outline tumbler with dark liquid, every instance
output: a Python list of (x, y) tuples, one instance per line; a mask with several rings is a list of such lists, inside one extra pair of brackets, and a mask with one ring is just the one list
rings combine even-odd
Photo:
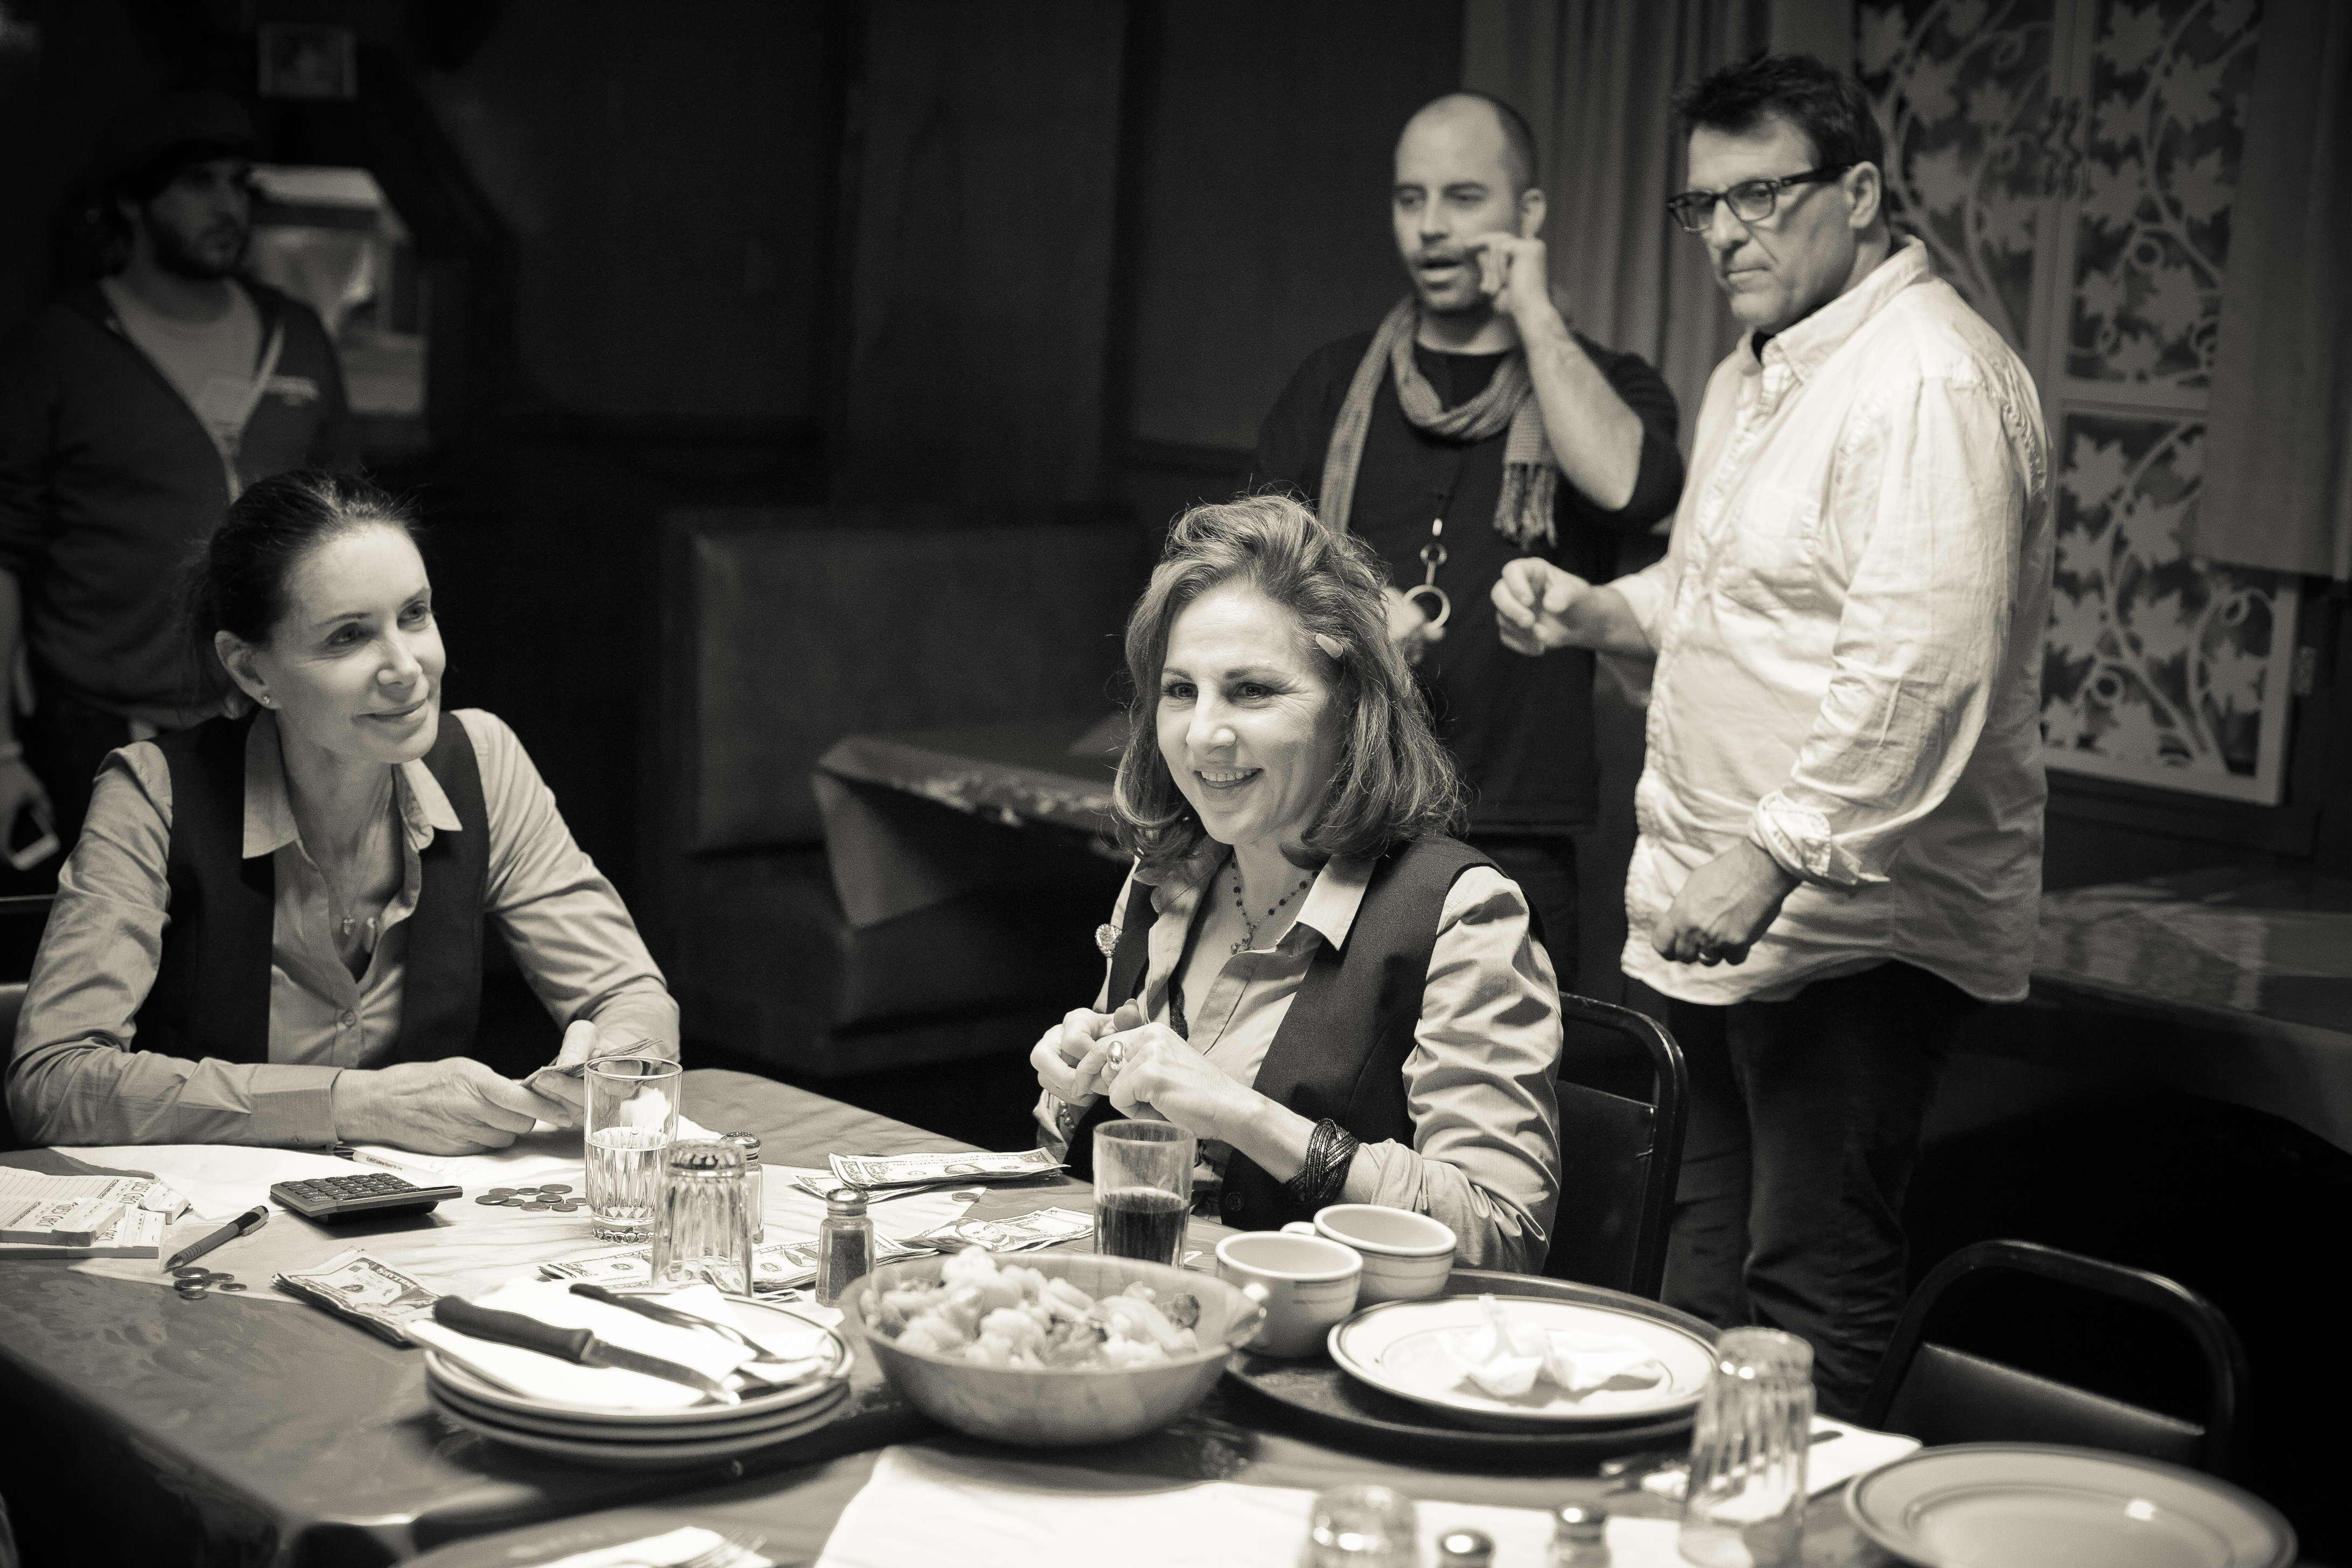
[(1175, 1266), (1181, 1261), (1197, 1144), (1192, 1134), (1167, 1122), (1125, 1120), (1100, 1124), (1095, 1131), (1093, 1152), (1097, 1253)]

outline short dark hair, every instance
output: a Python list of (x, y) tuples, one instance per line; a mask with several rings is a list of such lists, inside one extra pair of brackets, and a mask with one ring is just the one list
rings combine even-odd
[(1454, 95), (1481, 101), (1494, 111), (1505, 139), (1507, 153), (1514, 165), (1515, 195), (1538, 184), (1539, 163), (1535, 137), (1526, 117), (1506, 100), (1476, 89), (1465, 89)]
[(374, 525), (394, 528), (415, 539), (419, 528), (410, 508), (361, 475), (318, 470), (296, 470), (261, 479), (242, 491), (210, 537), (192, 552), (182, 583), (182, 617), (197, 689), (209, 698), (229, 698), (236, 689), (215, 655), (215, 636), (224, 629), (247, 644), (266, 644), (289, 610), (288, 584), (294, 570), (310, 552), (335, 538)]
[(1244, 583), (1298, 617), (1304, 638), (1330, 637), (1340, 652), (1321, 651), (1347, 725), (1335, 775), (1303, 845), (1310, 856), (1372, 859), (1404, 841), (1454, 830), (1462, 817), (1462, 791), (1453, 762), (1435, 737), (1424, 698), (1387, 630), (1384, 563), (1360, 540), (1327, 523), (1294, 500), (1266, 493), (1191, 509), (1174, 522), (1154, 575), (1129, 617), (1125, 638), (1131, 728), (1114, 785), (1113, 812), (1120, 845), (1153, 873), (1181, 863), (1198, 849), (1206, 833), (1160, 753), (1157, 731), (1160, 673), (1173, 623), (1182, 609), (1225, 583)]
[(1675, 93), (1673, 106), (1687, 131), (1704, 128), (1736, 136), (1756, 131), (1768, 117), (1782, 119), (1806, 136), (1813, 147), (1815, 167), (1837, 167), (1870, 163), (1885, 173), (1884, 136), (1865, 89), (1850, 72), (1839, 70), (1812, 57), (1795, 54), (1769, 54), (1720, 68)]

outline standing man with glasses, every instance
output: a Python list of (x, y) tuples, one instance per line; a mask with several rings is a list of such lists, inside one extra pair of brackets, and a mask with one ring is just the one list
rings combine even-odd
[(1494, 594), (1506, 640), (1526, 654), (1573, 647), (1656, 655), (1647, 763), (1635, 797), (1641, 834), (1629, 875), (1627, 970), (1670, 997), (1670, 1024), (1690, 1059), (1692, 1100), (1664, 1299), (1721, 1324), (1766, 1323), (1810, 1341), (1822, 1410), (1850, 1417), (1865, 1395), (1906, 1293), (1902, 1206), (1936, 1081), (1961, 1023), (1984, 1003), (2024, 996), (2036, 932), (2044, 795), (2037, 713), (2053, 556), (2048, 453), (2035, 387), (2016, 353), (1931, 270), (1924, 246), (1891, 233), (1884, 208), (1881, 134), (1861, 84), (1810, 58), (1774, 55), (1716, 72), (1677, 100), (1689, 128), (1689, 190), (1668, 204), (1675, 219), (1704, 242), (1745, 338), (1711, 377), (1698, 420), (1691, 489), (1664, 562), (1602, 587), (1538, 561), (1513, 563)]
[(1391, 631), (1418, 668), (1443, 740), (1460, 764), (1472, 796), (1469, 840), (1518, 883), (1535, 910), (1562, 991), (1577, 989), (1578, 888), (1573, 835), (1599, 815), (1590, 656), (1529, 664), (1504, 653), (1496, 632), (1490, 590), (1513, 558), (1558, 563), (1589, 578), (1614, 574), (1617, 537), (1643, 533), (1671, 512), (1683, 483), (1675, 401), (1660, 375), (1635, 354), (1613, 353), (1575, 331), (1549, 282), (1534, 141), (1517, 110), (1485, 94), (1463, 92), (1437, 99), (1412, 117), (1396, 145), (1391, 198), (1392, 234), (1412, 287), (1376, 331), (1339, 340), (1308, 357), (1265, 417), (1259, 437), (1256, 475), (1317, 501), (1321, 515), (1361, 535), (1389, 563)]

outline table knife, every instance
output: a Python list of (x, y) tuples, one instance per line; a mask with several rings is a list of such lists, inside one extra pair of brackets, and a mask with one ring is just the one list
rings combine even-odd
[(635, 1312), (671, 1326), (713, 1331), (730, 1339), (751, 1353), (755, 1362), (786, 1364), (794, 1359), (772, 1352), (735, 1327), (724, 1322), (587, 1282), (574, 1282), (570, 1288), (570, 1293)]
[(437, 1322), (459, 1332), (537, 1352), (582, 1365), (625, 1370), (691, 1386), (724, 1405), (740, 1404), (740, 1397), (720, 1382), (682, 1363), (622, 1348), (601, 1341), (588, 1329), (563, 1329), (521, 1314), (485, 1308), (450, 1295), (436, 1301), (433, 1313)]

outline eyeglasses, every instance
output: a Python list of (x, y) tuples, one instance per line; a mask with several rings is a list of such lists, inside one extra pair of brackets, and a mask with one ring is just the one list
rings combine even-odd
[(1775, 214), (1778, 194), (1786, 187), (1833, 180), (1854, 166), (1851, 163), (1818, 168), (1786, 176), (1744, 181), (1723, 192), (1690, 191), (1672, 198), (1665, 204), (1670, 214), (1685, 231), (1696, 234), (1705, 232), (1711, 222), (1714, 207), (1718, 201), (1727, 202), (1735, 216), (1746, 224), (1764, 221)]

